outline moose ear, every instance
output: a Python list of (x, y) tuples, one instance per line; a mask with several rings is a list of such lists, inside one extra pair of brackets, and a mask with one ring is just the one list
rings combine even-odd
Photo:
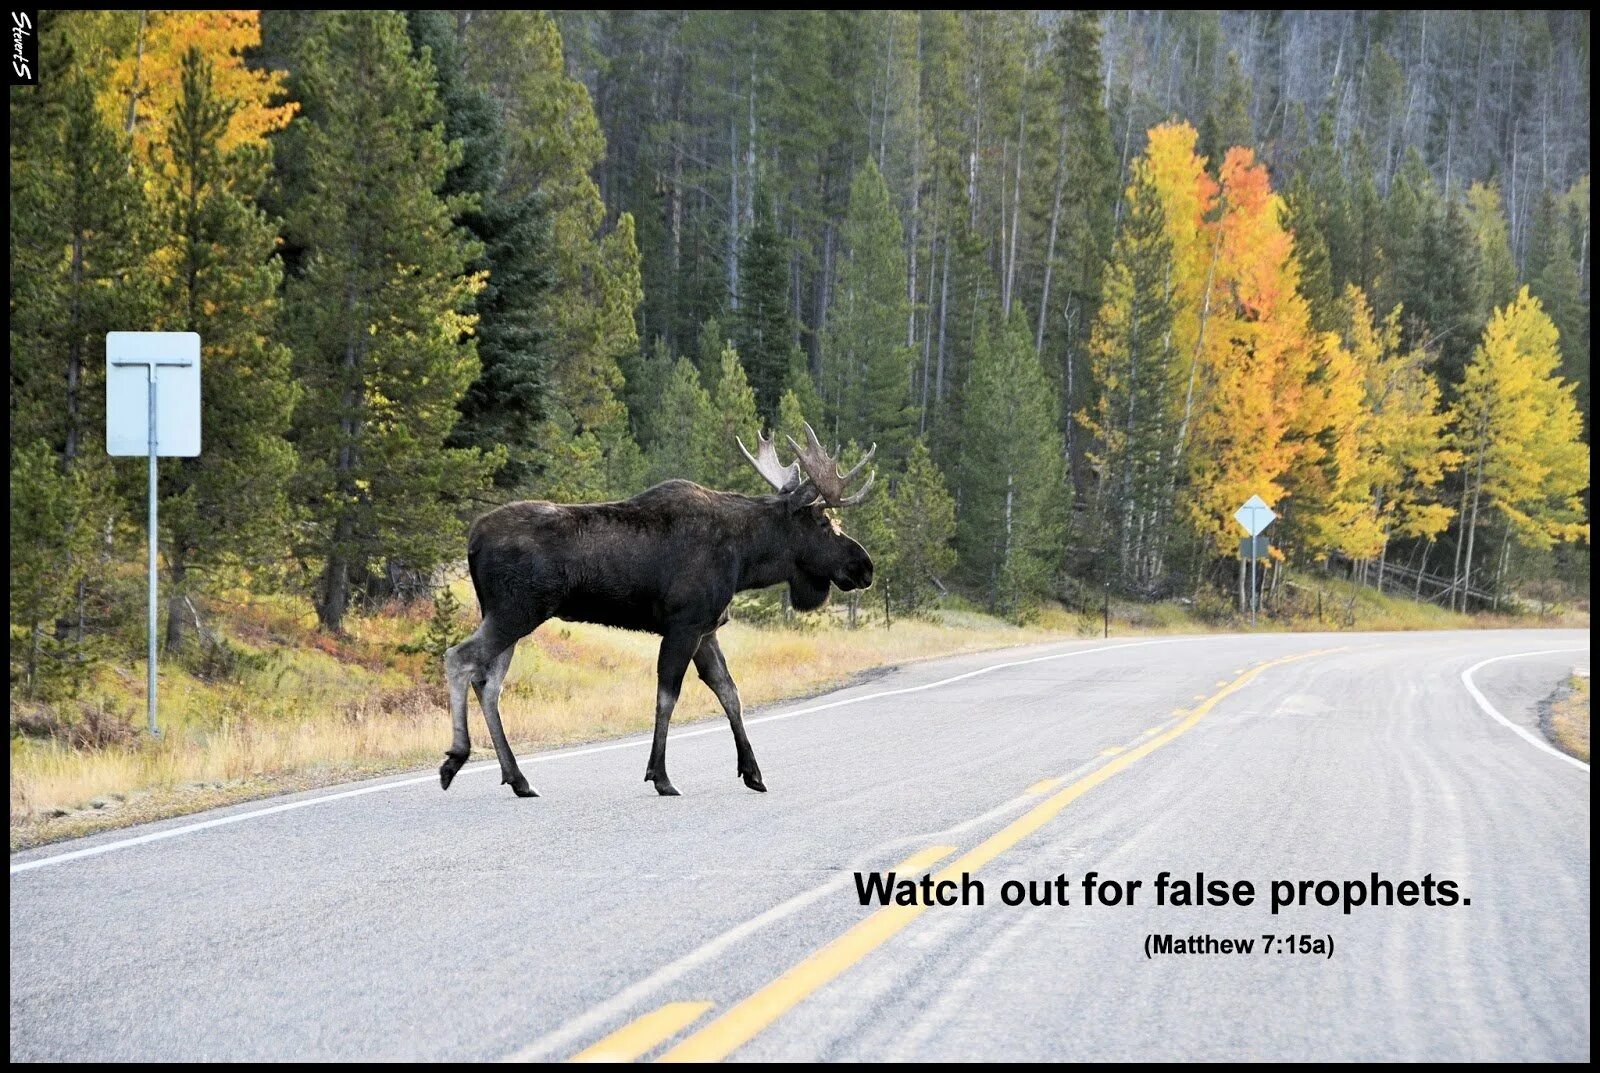
[(809, 480), (804, 480), (793, 490), (785, 494), (785, 499), (790, 513), (797, 513), (809, 507), (818, 500), (818, 492)]

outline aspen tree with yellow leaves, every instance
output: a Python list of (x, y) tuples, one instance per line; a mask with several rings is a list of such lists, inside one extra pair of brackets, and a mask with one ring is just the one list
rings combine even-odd
[(1397, 539), (1423, 540), (1428, 547), (1445, 531), (1456, 512), (1441, 499), (1443, 478), (1460, 462), (1460, 455), (1445, 444), (1447, 416), (1441, 408), (1439, 386), (1430, 373), (1428, 355), (1419, 349), (1403, 350), (1401, 343), (1402, 310), (1397, 306), (1380, 322), (1375, 319), (1364, 291), (1348, 284), (1339, 308), (1342, 341), (1364, 381), (1362, 439), (1359, 462), (1370, 499), (1370, 516), (1380, 533), (1376, 585), (1382, 591), (1390, 541)]
[(1466, 479), (1462, 505), (1466, 535), (1457, 570), (1456, 602), (1463, 607), (1474, 583), (1479, 529), (1496, 515), (1502, 524), (1500, 546), (1491, 550), (1491, 562), (1497, 584), (1513, 544), (1544, 549), (1555, 543), (1589, 539), (1589, 527), (1581, 497), (1591, 475), (1587, 448), (1580, 439), (1581, 422), (1574, 398), (1575, 387), (1559, 378), (1558, 332), (1538, 300), (1524, 286), (1510, 304), (1495, 311), (1464, 373), (1458, 399), (1451, 412), (1451, 442), (1462, 454)]
[(112, 13), (114, 18), (132, 23), (132, 47), (112, 63), (101, 97), (102, 109), (130, 135), (136, 160), (149, 156), (157, 173), (171, 167), (171, 129), (185, 94), (185, 58), (195, 51), (209, 63), (211, 92), (228, 106), (216, 138), (218, 151), (227, 153), (248, 145), (261, 146), (267, 136), (289, 125), (299, 105), (287, 98), (285, 71), (260, 68), (247, 63), (247, 53), (261, 44), (260, 13), (254, 10), (132, 10)]

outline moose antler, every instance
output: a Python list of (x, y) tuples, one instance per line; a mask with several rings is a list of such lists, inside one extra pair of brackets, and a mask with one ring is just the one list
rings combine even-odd
[(862, 503), (875, 481), (875, 470), (869, 473), (865, 482), (855, 494), (847, 497), (845, 493), (850, 481), (874, 456), (876, 448), (875, 442), (848, 473), (841, 473), (838, 468), (837, 451), (831, 456), (825, 451), (809, 423), (804, 423), (807, 445), (803, 447), (791, 437), (787, 437), (798, 456), (798, 464), (804, 471), (808, 480), (826, 505), (836, 507), (850, 506)]
[(758, 429), (758, 455), (754, 457), (736, 435), (736, 441), (742, 453), (761, 476), (780, 494), (787, 494), (795, 490), (801, 483), (799, 462), (792, 462), (787, 466), (782, 465), (778, 458), (773, 439), (764, 437)]

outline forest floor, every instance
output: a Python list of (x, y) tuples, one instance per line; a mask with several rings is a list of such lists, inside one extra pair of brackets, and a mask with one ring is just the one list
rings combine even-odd
[[(210, 627), (226, 644), (206, 656), (162, 661), (160, 738), (143, 734), (144, 663), (104, 664), (68, 698), (45, 703), (11, 697), (10, 843), (12, 850), (256, 798), (425, 766), (437, 762), (449, 740), (449, 720), (436, 655), (423, 650), (434, 608), (429, 600), (352, 618), (344, 638), (320, 633), (303, 599), (241, 596), (209, 606)], [(1017, 625), (971, 609), (958, 599), (925, 617), (895, 619), (889, 626), (864, 598), (857, 628), (849, 628), (843, 603), (785, 625), (753, 603), (734, 619), (719, 635), (747, 708), (828, 691), (867, 671), (927, 658), (1042, 641), (1098, 636), (1106, 629), (1105, 604), (1091, 600), (1079, 611), (1054, 606)], [(652, 719), (656, 638), (557, 620), (521, 643), (501, 703), (507, 735), (520, 753), (646, 730)], [(1256, 629), (1435, 629), (1587, 624), (1586, 612), (1544, 617), (1466, 616), (1319, 577), (1321, 618), (1309, 611), (1309, 582), (1298, 595), (1294, 614), (1262, 615)], [(1110, 602), (1110, 637), (1248, 629), (1225, 602), (1198, 606), (1187, 601), (1138, 603)], [(713, 695), (690, 675), (674, 718), (675, 725), (721, 715)], [(493, 756), (475, 712), (475, 757)], [(457, 596), (471, 608), (471, 593), (463, 583)], [(462, 635), (472, 627), (465, 611), (458, 624)]]

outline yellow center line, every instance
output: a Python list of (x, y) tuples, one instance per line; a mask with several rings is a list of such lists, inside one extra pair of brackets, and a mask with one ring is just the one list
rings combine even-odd
[(955, 852), (957, 847), (941, 845), (935, 845), (920, 851), (907, 858), (895, 867), (894, 871), (898, 873), (918, 873), (927, 870), (933, 865)]
[(1105, 756), (1114, 756), (1120, 754), (1125, 750), (1120, 746), (1111, 746), (1101, 751), (1100, 755)]
[[(635, 1020), (571, 1058), (572, 1062), (617, 1062), (632, 1061), (659, 1045), (699, 1018), (712, 1004), (708, 1002), (678, 1002), (670, 1003)], [(895, 866), (893, 871), (899, 874), (926, 872), (934, 865), (956, 851), (957, 846), (935, 845), (916, 852)]]
[(1031, 795), (1041, 794), (1055, 787), (1061, 781), (1060, 778), (1046, 778), (1030, 786), (1024, 793)]
[[(882, 907), (666, 1052), (661, 1061), (720, 1061), (749, 1041), (803, 1000), (844, 973), (915, 920), (927, 907), (920, 905)], [(1268, 668), (1336, 650), (1326, 649), (1285, 657), (1265, 663), (1237, 678), (1199, 705), (1190, 716), (1169, 731), (1132, 749), (1049, 797), (946, 867), (935, 879), (958, 879), (963, 873), (972, 874), (1051, 820), (1079, 797), (1192, 728), (1220, 701), (1238, 690)]]
[(629, 1062), (638, 1058), (670, 1038), (702, 1016), (714, 1004), (704, 1001), (696, 1002), (683, 1001), (669, 1003), (637, 1019), (574, 1056), (572, 1062)]

